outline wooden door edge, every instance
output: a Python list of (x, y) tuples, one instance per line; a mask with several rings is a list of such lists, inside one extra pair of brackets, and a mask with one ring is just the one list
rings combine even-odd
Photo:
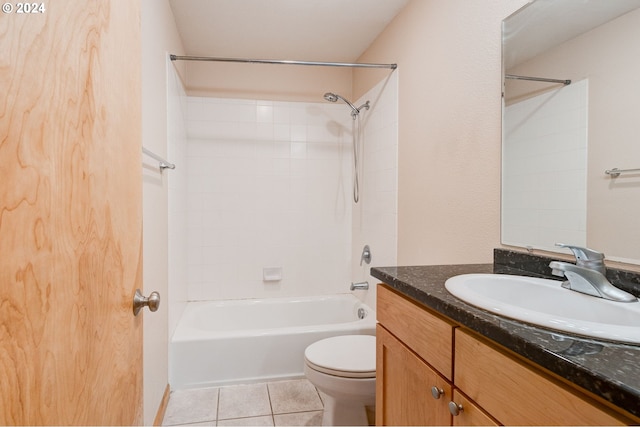
[(170, 392), (170, 386), (171, 385), (167, 384), (155, 418), (153, 425), (156, 426), (161, 426), (163, 422), (167, 407), (169, 402)]

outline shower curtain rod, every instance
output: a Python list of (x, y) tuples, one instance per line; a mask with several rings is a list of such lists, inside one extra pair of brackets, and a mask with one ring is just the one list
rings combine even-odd
[(326, 62), (304, 61), (282, 60), (249, 59), (237, 58), (212, 57), (190, 56), (180, 56), (171, 54), (169, 58), (173, 61), (179, 60), (196, 61), (225, 62), (246, 63), (271, 64), (294, 65), (317, 66), (346, 67), (363, 68), (388, 68), (394, 70), (397, 68), (397, 64), (358, 63)]
[(556, 83), (560, 83), (564, 85), (568, 85), (571, 84), (571, 80), (552, 79), (526, 76), (514, 75), (506, 74), (505, 77), (507, 79), (528, 80), (532, 81), (545, 82)]

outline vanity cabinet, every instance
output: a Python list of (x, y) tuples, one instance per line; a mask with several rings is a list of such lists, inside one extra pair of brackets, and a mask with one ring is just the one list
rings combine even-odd
[(579, 390), (484, 338), (459, 326), (452, 321), (382, 284), (377, 289), (377, 314), (379, 323), (377, 329), (376, 425), (625, 425), (639, 422), (595, 400)]
[[(376, 423), (384, 425), (450, 425), (451, 417), (448, 408), (448, 401), (447, 397), (452, 395), (452, 386), (440, 374), (425, 363), (412, 351), (382, 327), (378, 325), (377, 330), (377, 372), (382, 372), (382, 381), (377, 391), (376, 414)], [(433, 398), (431, 388), (436, 387), (441, 393), (438, 400)]]
[[(424, 307), (395, 292), (384, 285), (379, 285), (377, 292), (377, 336), (376, 425), (498, 425), (488, 414), (454, 390), (453, 378), (454, 333), (457, 325), (448, 319), (426, 310)], [(449, 404), (453, 401), (463, 405), (463, 410), (457, 418), (451, 415)]]

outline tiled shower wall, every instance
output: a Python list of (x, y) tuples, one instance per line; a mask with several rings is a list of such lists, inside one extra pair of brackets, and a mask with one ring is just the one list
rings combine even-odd
[[(357, 106), (370, 99), (373, 108), (362, 113), (363, 137), (361, 150), (360, 204), (352, 202), (352, 132), (354, 123), (346, 104), (274, 102), (187, 97), (176, 74), (169, 90), (169, 157), (178, 167), (168, 173), (170, 214), (170, 333), (174, 328), (186, 301), (312, 295), (348, 292), (350, 281), (369, 280), (372, 286), (369, 292), (356, 292), (371, 305), (375, 305), (374, 282), (367, 273), (372, 265), (394, 265), (396, 261), (397, 232), (397, 72), (357, 101)], [(372, 246), (373, 264), (358, 266), (360, 252), (364, 243)], [(265, 281), (263, 268), (281, 269), (281, 280)]]
[[(370, 267), (375, 266), (392, 266), (397, 264), (397, 241), (398, 133), (398, 73), (392, 73), (357, 101), (358, 106), (369, 100), (373, 107), (362, 115), (363, 129), (360, 160), (361, 169), (360, 182), (360, 203), (353, 205), (353, 244), (351, 253), (352, 261), (352, 281), (369, 281), (370, 289), (365, 293), (359, 291), (370, 306), (375, 307), (375, 285), (378, 280), (369, 275)], [(373, 261), (368, 265), (364, 262), (360, 266), (360, 259), (364, 245), (369, 245)]]
[(162, 173), (164, 179), (168, 179), (168, 255), (169, 263), (167, 267), (169, 276), (168, 285), (169, 299), (168, 309), (169, 337), (173, 334), (176, 325), (185, 307), (188, 298), (187, 293), (186, 279), (188, 275), (187, 242), (187, 178), (187, 133), (186, 129), (187, 109), (187, 96), (180, 78), (171, 60), (167, 58), (167, 133), (168, 139), (167, 158), (177, 166), (174, 170), (167, 170)]
[(188, 154), (187, 187), (188, 221), (188, 300), (205, 300), (313, 295), (349, 291), (352, 211), (350, 195), (352, 121), (347, 105), (324, 102), (312, 103), (298, 103), (189, 97), (187, 111)]

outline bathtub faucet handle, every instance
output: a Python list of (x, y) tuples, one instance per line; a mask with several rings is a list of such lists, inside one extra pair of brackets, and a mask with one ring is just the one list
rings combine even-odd
[(356, 290), (367, 290), (369, 289), (369, 285), (367, 281), (363, 281), (365, 282), (360, 282), (356, 283), (352, 282), (351, 285), (350, 289), (351, 291)]
[(360, 266), (362, 266), (363, 260), (366, 264), (370, 264), (371, 262), (372, 255), (371, 254), (370, 247), (367, 245), (365, 245), (362, 252), (360, 262)]

